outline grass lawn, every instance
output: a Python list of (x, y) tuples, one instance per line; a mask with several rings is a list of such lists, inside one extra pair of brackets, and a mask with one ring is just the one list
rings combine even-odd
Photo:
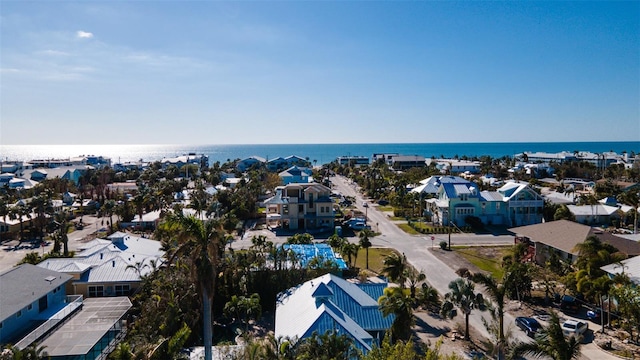
[(392, 206), (388, 205), (386, 206), (379, 206), (376, 208), (380, 211), (387, 212), (391, 212), (395, 209)]
[(501, 265), (503, 256), (506, 255), (511, 248), (510, 246), (488, 247), (454, 247), (451, 249), (460, 255), (483, 271), (490, 272), (493, 277), (497, 279), (501, 279), (503, 275), (504, 271)]
[(407, 233), (411, 235), (415, 235), (420, 233), (407, 224), (402, 224), (402, 223), (400, 224), (396, 224), (400, 229)]
[[(390, 254), (397, 251), (389, 248), (375, 248), (371, 247), (369, 250), (369, 269), (379, 274), (381, 273), (383, 266), (383, 262), (385, 257)], [(357, 256), (356, 266), (362, 269), (366, 269), (366, 249), (360, 249)]]

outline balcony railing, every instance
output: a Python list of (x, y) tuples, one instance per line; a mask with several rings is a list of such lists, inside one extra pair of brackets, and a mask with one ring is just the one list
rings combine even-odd
[(22, 350), (47, 334), (59, 324), (68, 318), (72, 314), (82, 306), (83, 302), (83, 295), (67, 295), (65, 301), (67, 304), (64, 308), (57, 312), (42, 324), (19, 341), (15, 345), (18, 349)]

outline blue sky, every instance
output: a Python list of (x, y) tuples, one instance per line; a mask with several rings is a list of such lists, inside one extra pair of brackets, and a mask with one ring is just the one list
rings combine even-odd
[(0, 144), (207, 144), (436, 142), (633, 141), (640, 141), (640, 2), (487, 2), (283, 1), (235, 2), (201, 1), (1, 1), (0, 6)]

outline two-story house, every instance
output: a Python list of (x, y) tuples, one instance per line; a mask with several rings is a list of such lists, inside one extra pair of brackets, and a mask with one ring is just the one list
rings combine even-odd
[(543, 198), (526, 184), (508, 182), (496, 191), (479, 191), (477, 185), (467, 180), (441, 184), (438, 190), (436, 198), (427, 200), (427, 205), (434, 215), (435, 221), (445, 225), (453, 224), (460, 227), (465, 225), (468, 216), (478, 217), (483, 224), (490, 225), (498, 225), (517, 226), (535, 224), (542, 222)]
[(280, 171), (288, 168), (294, 166), (304, 167), (308, 167), (311, 165), (309, 161), (299, 156), (291, 155), (284, 158), (283, 157), (279, 157), (271, 159), (266, 162), (266, 168), (270, 171)]
[(250, 168), (256, 166), (261, 166), (263, 165), (267, 162), (264, 158), (256, 156), (252, 156), (247, 158), (239, 160), (236, 165), (236, 169), (241, 172), (244, 172)]
[(296, 229), (306, 230), (327, 228), (332, 229), (334, 225), (334, 217), (333, 202), (330, 196), (331, 189), (323, 185), (315, 183), (291, 183), (286, 185), (277, 187), (275, 191), (275, 195), (264, 202), (267, 208), (267, 220), (270, 226), (276, 227), (281, 226), (286, 229), (298, 230)]

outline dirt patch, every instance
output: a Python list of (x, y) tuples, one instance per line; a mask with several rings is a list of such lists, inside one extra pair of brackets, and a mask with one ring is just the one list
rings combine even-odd
[(446, 264), (452, 269), (457, 272), (460, 268), (464, 268), (468, 269), (471, 273), (475, 273), (480, 272), (480, 269), (470, 262), (463, 257), (458, 254), (454, 251), (443, 250), (439, 248), (431, 248), (430, 251), (439, 259), (445, 264)]
[(476, 351), (484, 352), (480, 343), (483, 339), (479, 333), (472, 327), (470, 327), (470, 341), (464, 340), (464, 321), (460, 316), (455, 319), (444, 319), (437, 314), (422, 310), (414, 312), (416, 319), (416, 323), (413, 329), (415, 339), (418, 344), (427, 346), (433, 349), (438, 341), (442, 341), (440, 348), (440, 354), (455, 354), (464, 357), (471, 354)]

